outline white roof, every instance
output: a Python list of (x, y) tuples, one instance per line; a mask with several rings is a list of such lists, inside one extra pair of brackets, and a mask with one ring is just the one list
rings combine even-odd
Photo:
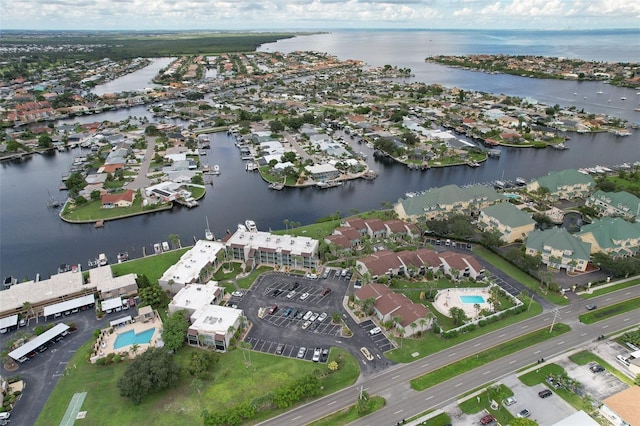
[(192, 323), (191, 328), (207, 334), (213, 334), (217, 333), (226, 335), (230, 327), (235, 325), (239, 318), (239, 317), (243, 315), (243, 310), (216, 305), (206, 305), (201, 309), (194, 312), (190, 318)]
[(170, 311), (185, 309), (187, 309), (191, 311), (200, 309), (206, 305), (210, 304), (216, 298), (216, 294), (225, 290), (217, 285), (217, 282), (211, 281), (206, 284), (191, 284), (181, 288), (177, 294), (173, 298), (169, 305)]
[(113, 277), (110, 265), (107, 265), (89, 270), (90, 277), (90, 282), (94, 284), (100, 292), (107, 292), (131, 285), (136, 284), (136, 274), (132, 273), (123, 276)]
[(259, 231), (255, 232), (249, 232), (238, 230), (226, 241), (228, 245), (234, 244), (256, 248), (272, 250), (278, 252), (285, 250), (289, 251), (295, 255), (300, 255), (303, 253), (317, 253), (318, 241), (308, 237), (302, 236), (278, 235), (274, 235), (268, 232)]
[(168, 282), (172, 280), (177, 284), (185, 284), (199, 281), (199, 274), (202, 268), (216, 260), (218, 251), (224, 250), (225, 244), (217, 241), (199, 240), (192, 249), (183, 254), (178, 262), (167, 269), (160, 279), (161, 282)]
[(82, 297), (76, 298), (66, 301), (50, 305), (44, 307), (44, 317), (55, 314), (84, 306), (95, 303), (94, 295), (87, 295)]
[(6, 328), (12, 326), (17, 325), (18, 321), (18, 314), (13, 315), (8, 317), (0, 318), (0, 329)]
[(23, 282), (12, 286), (2, 292), (0, 299), (0, 312), (12, 311), (16, 309), (21, 309), (25, 300), (34, 305), (44, 301), (63, 297), (73, 293), (82, 291), (89, 286), (84, 286), (82, 275), (79, 267), (77, 272), (71, 271), (53, 275), (47, 280)]
[(584, 426), (597, 426), (600, 424), (593, 419), (585, 412), (581, 410), (576, 412), (560, 421), (553, 424), (553, 426), (573, 426), (577, 425)]
[(310, 165), (306, 166), (305, 169), (311, 173), (314, 174), (319, 173), (334, 172), (338, 170), (333, 166), (329, 164), (323, 163), (324, 164)]
[(110, 326), (112, 327), (125, 322), (133, 320), (131, 319), (133, 318), (129, 315), (124, 317), (123, 317), (110, 321)]
[(69, 326), (63, 323), (60, 323), (31, 340), (27, 342), (23, 345), (9, 353), (8, 355), (15, 360), (18, 360), (27, 354), (33, 351), (40, 346), (46, 343), (70, 328)]
[(115, 297), (117, 298), (113, 298), (105, 300), (101, 303), (101, 309), (104, 313), (108, 310), (114, 309), (120, 306), (122, 306), (122, 302), (121, 297)]

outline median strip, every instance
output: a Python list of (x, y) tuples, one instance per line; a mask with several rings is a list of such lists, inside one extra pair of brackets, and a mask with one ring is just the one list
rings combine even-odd
[(488, 363), (503, 357), (539, 343), (556, 337), (570, 331), (570, 327), (561, 323), (559, 323), (554, 326), (552, 333), (546, 327), (496, 346), (447, 365), (418, 377), (410, 381), (411, 387), (415, 390), (421, 391)]
[(610, 318), (636, 309), (640, 302), (640, 298), (635, 298), (633, 299), (629, 299), (622, 302), (601, 308), (581, 315), (579, 317), (580, 322), (586, 324), (590, 324)]

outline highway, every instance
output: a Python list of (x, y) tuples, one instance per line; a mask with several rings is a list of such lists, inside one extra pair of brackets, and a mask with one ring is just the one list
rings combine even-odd
[[(261, 423), (263, 425), (306, 424), (355, 403), (360, 386), (372, 396), (379, 395), (386, 399), (385, 407), (351, 424), (355, 425), (395, 425), (399, 421), (431, 409), (439, 408), (449, 403), (462, 394), (505, 376), (534, 363), (541, 358), (550, 358), (595, 340), (600, 335), (613, 333), (640, 323), (640, 309), (589, 325), (578, 322), (578, 316), (586, 311), (584, 307), (586, 303), (594, 303), (601, 307), (640, 296), (640, 286), (634, 286), (585, 301), (577, 300), (568, 306), (558, 307), (556, 311), (547, 311), (538, 316), (481, 336), (408, 364), (396, 365), (378, 374), (358, 380), (355, 384), (332, 394), (308, 403)], [(556, 321), (569, 325), (571, 331), (548, 341), (504, 357), (420, 392), (411, 389), (409, 382), (413, 378), (535, 330), (551, 326), (555, 315)]]

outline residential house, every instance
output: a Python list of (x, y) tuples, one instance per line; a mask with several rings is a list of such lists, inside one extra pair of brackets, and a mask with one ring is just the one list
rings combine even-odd
[(240, 309), (208, 304), (195, 311), (190, 317), (190, 325), (187, 331), (187, 341), (189, 345), (194, 346), (211, 348), (221, 352), (226, 352), (235, 333), (242, 325), (244, 321), (244, 312)]
[(102, 208), (109, 208), (128, 207), (132, 206), (134, 201), (136, 192), (132, 190), (127, 190), (122, 193), (114, 194), (109, 194), (109, 193), (101, 195), (101, 200)]
[(387, 236), (387, 228), (382, 220), (376, 219), (368, 219), (364, 221), (367, 230), (367, 234), (374, 239), (378, 239), (383, 238)]
[(186, 311), (186, 319), (190, 318), (195, 312), (203, 308), (207, 305), (219, 305), (222, 301), (224, 297), (224, 288), (217, 285), (218, 282), (210, 281), (205, 284), (189, 284), (180, 289), (172, 299), (168, 306), (169, 314), (181, 311)]
[(444, 273), (451, 276), (456, 279), (471, 278), (477, 280), (481, 280), (484, 276), (485, 271), (481, 264), (471, 255), (452, 252), (444, 252), (437, 255), (442, 262), (442, 269)]
[(613, 192), (607, 192), (598, 190), (585, 200), (586, 207), (591, 207), (598, 211), (598, 214), (602, 216), (610, 216), (621, 217), (627, 220), (634, 220), (640, 223), (640, 198), (625, 191)]
[(192, 248), (181, 256), (179, 261), (167, 269), (159, 280), (160, 287), (175, 294), (188, 285), (202, 282), (208, 280), (209, 276), (219, 265), (225, 255), (225, 244), (217, 241), (199, 240)]
[(565, 228), (553, 228), (541, 231), (537, 230), (530, 233), (525, 243), (526, 253), (531, 256), (535, 256), (540, 255), (544, 264), (553, 269), (565, 269), (569, 272), (585, 272), (590, 258), (590, 243), (584, 242), (571, 234)]
[(528, 192), (534, 192), (541, 188), (546, 188), (549, 192), (549, 197), (554, 200), (563, 199), (586, 198), (591, 192), (595, 186), (595, 181), (589, 174), (585, 174), (573, 169), (569, 169), (557, 172), (551, 172), (547, 175), (531, 181), (527, 186)]
[(420, 195), (399, 200), (393, 207), (400, 219), (408, 219), (416, 222), (419, 218), (425, 220), (442, 220), (455, 214), (470, 214), (497, 202), (504, 198), (500, 193), (499, 195), (493, 187), (482, 185), (475, 185), (464, 188), (454, 185), (447, 185), (443, 187), (433, 188)]
[(619, 217), (606, 217), (604, 218), (595, 220), (590, 224), (583, 226), (576, 236), (582, 241), (591, 245), (591, 254), (603, 252), (615, 258), (634, 256), (640, 252), (640, 222), (628, 222)]
[(333, 166), (329, 164), (317, 164), (305, 166), (305, 169), (311, 178), (316, 181), (326, 181), (334, 179), (340, 176), (341, 172)]
[(499, 203), (486, 207), (480, 211), (477, 224), (482, 231), (496, 231), (501, 234), (501, 239), (506, 243), (513, 243), (519, 240), (524, 241), (529, 233), (535, 229), (536, 223), (530, 214), (519, 209), (514, 205), (508, 202)]
[(382, 323), (394, 321), (396, 327), (403, 329), (403, 335), (409, 337), (421, 331), (428, 329), (431, 325), (431, 320), (429, 317), (429, 310), (422, 304), (414, 303), (404, 295), (393, 292), (394, 291), (382, 284), (371, 283), (366, 285), (361, 288), (356, 290), (355, 295), (356, 300), (365, 300), (370, 298), (374, 298), (373, 311), (377, 319)]

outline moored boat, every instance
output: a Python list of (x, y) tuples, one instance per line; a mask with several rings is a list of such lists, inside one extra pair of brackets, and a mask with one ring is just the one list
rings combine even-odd
[(120, 252), (122, 253), (118, 253), (117, 257), (118, 263), (120, 263), (124, 262), (128, 260), (128, 253), (126, 252)]

